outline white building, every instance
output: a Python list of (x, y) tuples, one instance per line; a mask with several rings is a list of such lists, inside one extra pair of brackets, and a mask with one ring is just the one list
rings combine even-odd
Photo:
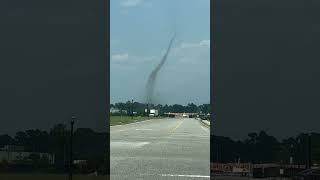
[(49, 161), (49, 164), (54, 164), (54, 156), (53, 154), (45, 153), (24, 152), (24, 148), (23, 146), (7, 145), (2, 148), (0, 148), (0, 161), (5, 160), (10, 163), (14, 161), (23, 160), (32, 160), (28, 157), (33, 154), (39, 155), (40, 158), (47, 157)]
[(127, 113), (127, 111), (125, 110), (120, 110), (116, 108), (111, 108), (110, 111), (110, 113)]
[(152, 117), (158, 116), (158, 110), (154, 109), (150, 109), (149, 117), (150, 116), (154, 116)]

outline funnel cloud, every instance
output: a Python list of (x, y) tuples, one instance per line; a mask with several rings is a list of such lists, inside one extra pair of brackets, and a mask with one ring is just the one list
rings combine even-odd
[(162, 67), (163, 65), (166, 61), (171, 48), (173, 42), (175, 38), (175, 35), (174, 35), (171, 40), (169, 44), (168, 48), (165, 54), (160, 62), (156, 67), (151, 73), (149, 76), (146, 87), (147, 97), (147, 103), (150, 104), (153, 102), (153, 97), (154, 87), (157, 76), (157, 75), (159, 71)]

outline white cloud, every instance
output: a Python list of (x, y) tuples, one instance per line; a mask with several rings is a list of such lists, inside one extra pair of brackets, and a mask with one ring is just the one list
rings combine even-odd
[(210, 48), (210, 40), (202, 40), (200, 43), (200, 45), (205, 46), (209, 48)]
[(123, 61), (127, 61), (129, 59), (129, 55), (127, 54), (114, 54), (116, 55), (112, 55), (111, 58), (112, 61), (122, 62)]
[(128, 54), (128, 53), (125, 53), (121, 54), (115, 54), (111, 56), (111, 61), (117, 63), (129, 63), (127, 62), (136, 63), (142, 63), (151, 61), (156, 59), (156, 57), (154, 56), (147, 57), (146, 55), (146, 57), (140, 56), (134, 56)]
[(180, 48), (192, 48), (203, 47), (210, 48), (210, 40), (203, 40), (197, 43), (182, 43), (180, 46)]
[(210, 40), (201, 40), (201, 41), (194, 43), (182, 43), (175, 48), (174, 47), (172, 55), (178, 62), (183, 63), (196, 64), (200, 62), (206, 62), (204, 61), (210, 62)]
[(137, 6), (143, 3), (144, 0), (123, 0), (121, 3), (122, 6), (128, 7), (132, 7)]
[[(198, 64), (209, 63), (210, 61), (210, 40), (201, 40), (201, 41), (194, 43), (182, 43), (174, 48), (172, 50), (169, 56), (171, 62), (172, 61), (177, 61), (175, 62), (186, 64), (184, 63), (191, 64)], [(163, 49), (158, 55), (154, 56), (141, 56), (129, 55), (128, 53), (112, 54), (111, 59), (112, 63), (120, 64), (125, 63), (131, 63), (136, 64), (149, 62), (157, 64), (161, 59), (165, 53), (166, 49)]]

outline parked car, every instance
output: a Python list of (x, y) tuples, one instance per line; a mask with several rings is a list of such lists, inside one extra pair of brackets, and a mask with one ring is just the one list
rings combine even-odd
[(199, 116), (201, 120), (206, 120), (207, 119), (206, 115), (201, 115)]
[(316, 169), (307, 169), (298, 173), (297, 172), (297, 176), (296, 174), (293, 179), (296, 180), (320, 180), (320, 169), (318, 168)]

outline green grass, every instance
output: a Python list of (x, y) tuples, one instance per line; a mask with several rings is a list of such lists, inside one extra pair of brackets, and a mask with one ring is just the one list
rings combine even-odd
[[(0, 174), (0, 179), (3, 180), (66, 180), (68, 179), (68, 175), (66, 174)], [(97, 176), (79, 175), (74, 175), (73, 178), (73, 180), (109, 180), (109, 176)]]
[(110, 124), (111, 126), (116, 125), (127, 124), (136, 122), (141, 121), (152, 119), (161, 118), (159, 117), (133, 117), (133, 119), (131, 119), (131, 116), (111, 116), (110, 119), (111, 119)]

